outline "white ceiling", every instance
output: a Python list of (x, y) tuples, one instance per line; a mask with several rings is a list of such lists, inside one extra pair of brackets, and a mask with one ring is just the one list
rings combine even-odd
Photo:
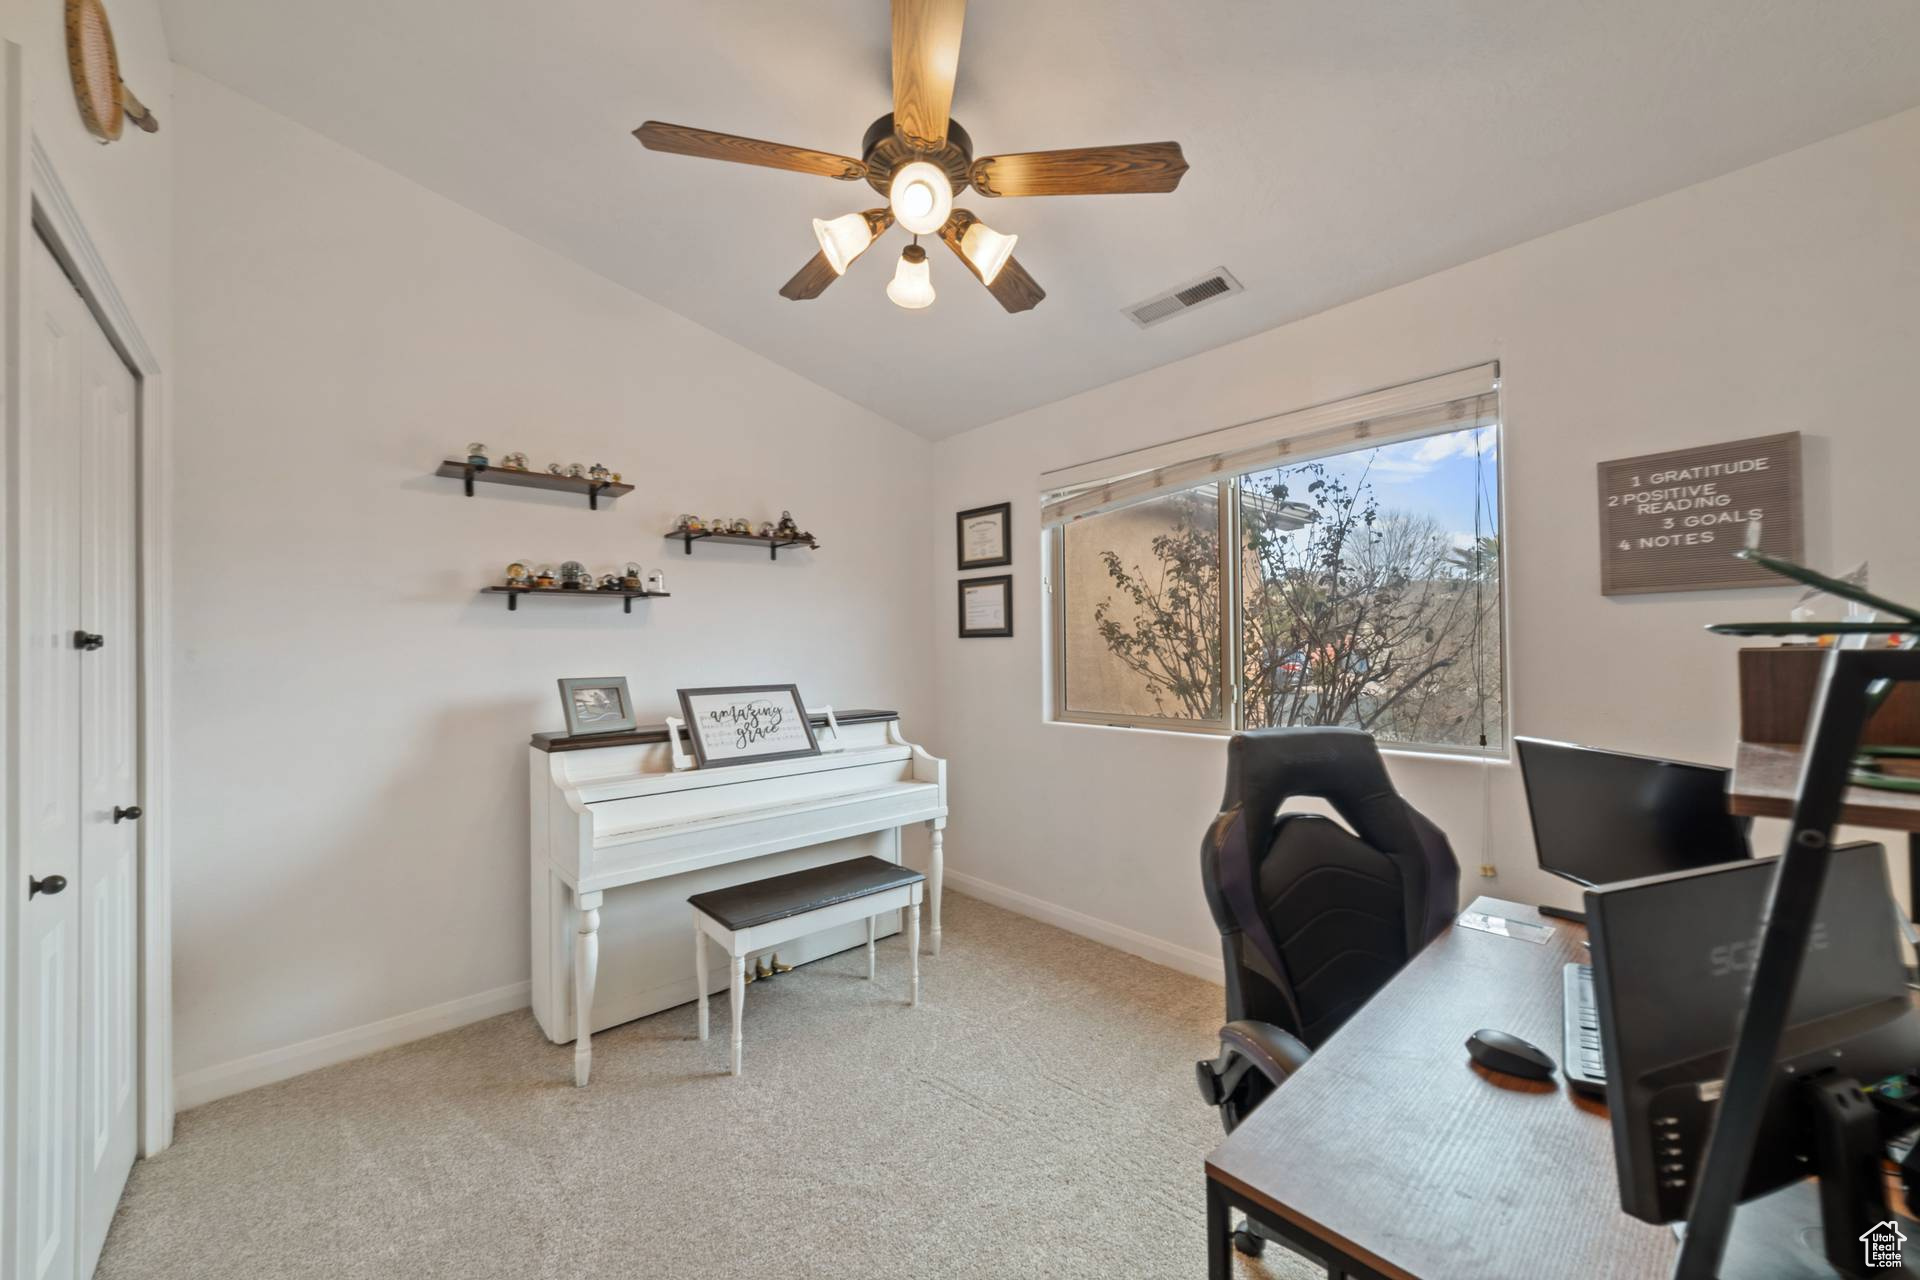
[[(1345, 302), (1920, 104), (1920, 3), (1885, 0), (974, 0), (967, 17), (954, 109), (979, 154), (1176, 138), (1192, 168), (1173, 194), (960, 201), (1020, 240), (1018, 256), (1049, 294), (1035, 311), (1008, 317), (950, 254), (934, 249), (935, 306), (908, 314), (883, 296), (903, 236), (896, 230), (817, 301), (790, 303), (775, 290), (815, 252), (809, 221), (880, 203), (866, 185), (644, 151), (629, 132), (648, 117), (854, 155), (869, 122), (890, 109), (887, 0), (406, 0), (162, 0), (176, 59), (923, 435), (936, 439)], [(1138, 330), (1119, 309), (1218, 266), (1234, 271), (1247, 291), (1148, 331)]]

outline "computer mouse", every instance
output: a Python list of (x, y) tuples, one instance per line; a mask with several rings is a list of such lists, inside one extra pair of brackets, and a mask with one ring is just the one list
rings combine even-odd
[(1472, 1061), (1490, 1070), (1526, 1079), (1549, 1080), (1558, 1069), (1555, 1060), (1533, 1044), (1509, 1033), (1491, 1029), (1482, 1029), (1473, 1033), (1465, 1043)]

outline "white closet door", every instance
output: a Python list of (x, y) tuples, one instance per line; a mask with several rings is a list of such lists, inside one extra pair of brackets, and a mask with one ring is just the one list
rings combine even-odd
[(80, 666), (89, 655), (74, 647), (80, 609), (80, 434), (76, 414), (88, 333), (97, 325), (45, 247), (36, 243), (30, 278), (28, 415), (18, 454), (20, 647), (18, 748), (22, 768), (21, 853), (26, 873), (39, 880), (62, 876), (63, 890), (33, 895), (23, 904), (16, 956), (19, 1007), (14, 1039), (18, 1069), (11, 1106), (17, 1137), (8, 1186), (10, 1273), (26, 1280), (69, 1280), (76, 1274), (78, 1169), (76, 1155), (80, 927), (79, 746)]
[(81, 654), (78, 717), (80, 728), (80, 991), (78, 1041), (79, 1235), (81, 1276), (91, 1276), (135, 1156), (136, 1128), (138, 818), (115, 819), (115, 810), (138, 807), (138, 767), (135, 430), (135, 380), (89, 312), (82, 343), (78, 413), (80, 503), (79, 628), (103, 637), (102, 647)]

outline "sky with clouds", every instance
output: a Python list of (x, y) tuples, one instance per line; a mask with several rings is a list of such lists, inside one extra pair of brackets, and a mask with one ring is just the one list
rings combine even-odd
[(1363, 474), (1373, 486), (1382, 510), (1406, 510), (1430, 515), (1453, 536), (1456, 545), (1470, 546), (1476, 526), (1476, 474), (1484, 468), (1484, 482), (1478, 526), (1484, 534), (1495, 534), (1498, 527), (1498, 437), (1496, 427), (1477, 427), (1320, 459), (1329, 474), (1357, 486)]

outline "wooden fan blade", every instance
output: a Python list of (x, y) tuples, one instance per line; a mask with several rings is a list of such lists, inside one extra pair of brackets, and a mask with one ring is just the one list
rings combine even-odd
[(119, 94), (126, 118), (145, 132), (154, 133), (160, 129), (157, 117), (134, 94), (122, 81), (119, 86)]
[[(982, 282), (1007, 312), (1016, 313), (1032, 309), (1047, 295), (1015, 258), (1009, 257), (991, 283)], [(976, 279), (981, 279), (981, 272), (967, 257), (962, 247), (962, 240), (967, 229), (977, 218), (967, 210), (956, 210), (940, 231), (940, 237)]]
[[(795, 301), (812, 299), (820, 295), (838, 276), (823, 250), (805, 265), (780, 290), (781, 295)], [(867, 246), (854, 255), (856, 259), (893, 225), (894, 217), (889, 207), (860, 211), (868, 224), (872, 237)]]
[(650, 150), (740, 163), (826, 176), (843, 180), (857, 180), (865, 176), (866, 167), (862, 161), (845, 156), (657, 121), (647, 121), (633, 133)]
[(1188, 167), (1177, 141), (989, 156), (974, 161), (969, 180), (980, 193), (990, 197), (1173, 192)]
[(1046, 297), (1045, 292), (1027, 272), (1017, 259), (1010, 257), (987, 288), (1008, 313), (1017, 313), (1033, 309)]
[(895, 132), (911, 149), (937, 151), (946, 141), (965, 10), (965, 0), (892, 0), (892, 68)]
[(809, 300), (817, 297), (839, 277), (823, 252), (817, 252), (779, 291), (780, 295), (794, 301)]

